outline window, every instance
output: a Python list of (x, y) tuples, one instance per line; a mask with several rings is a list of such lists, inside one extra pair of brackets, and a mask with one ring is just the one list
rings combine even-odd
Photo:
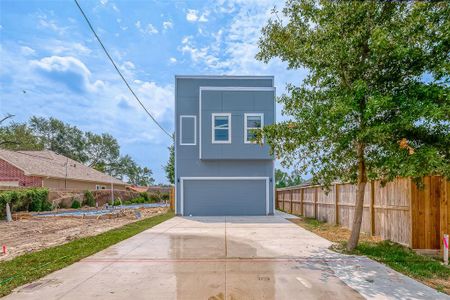
[(254, 113), (253, 114), (247, 113), (248, 114), (244, 114), (244, 143), (256, 143), (254, 140), (256, 136), (256, 130), (259, 130), (263, 128), (264, 120), (264, 115), (259, 113), (258, 114)]
[(213, 113), (212, 116), (212, 143), (231, 143), (231, 114), (229, 113)]
[(106, 188), (106, 186), (96, 185), (96, 190), (105, 190)]

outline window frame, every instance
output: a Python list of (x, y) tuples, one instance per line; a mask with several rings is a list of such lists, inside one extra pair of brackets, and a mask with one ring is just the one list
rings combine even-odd
[[(231, 113), (212, 113), (211, 118), (211, 122), (212, 140), (212, 144), (231, 144), (231, 132), (232, 120)], [(215, 129), (216, 131), (215, 124), (215, 117), (227, 117), (228, 119), (228, 140), (224, 141), (216, 141), (215, 138)]]
[[(248, 130), (254, 129), (258, 129), (262, 130), (264, 127), (264, 113), (244, 113), (244, 143), (247, 144), (257, 144), (257, 142), (248, 140)], [(250, 127), (250, 129), (247, 125), (247, 118), (250, 117), (260, 117), (261, 119), (261, 127), (259, 128)], [(263, 138), (262, 143), (264, 143), (264, 139)]]
[[(180, 121), (179, 119), (180, 124), (179, 125), (180, 134), (180, 139), (179, 144), (185, 146), (183, 145), (195, 146), (197, 143), (197, 116), (195, 115), (180, 115)], [(192, 143), (183, 143), (182, 131), (183, 127), (182, 126), (183, 122), (183, 118), (193, 118), (194, 120), (194, 142)]]

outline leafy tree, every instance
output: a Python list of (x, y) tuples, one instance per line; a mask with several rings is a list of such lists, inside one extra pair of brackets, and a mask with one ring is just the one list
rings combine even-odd
[(15, 151), (20, 150), (43, 150), (43, 145), (33, 134), (32, 130), (24, 123), (13, 123), (6, 126), (0, 126), (0, 147), (4, 149), (13, 150)]
[(277, 188), (281, 188), (285, 187), (294, 186), (298, 185), (304, 182), (303, 178), (302, 178), (300, 173), (296, 171), (293, 171), (290, 175), (286, 172), (283, 171), (279, 169), (275, 169), (275, 183)]
[[(0, 126), (0, 147), (12, 150), (41, 150), (45, 149), (50, 150), (85, 164), (107, 174), (133, 184), (142, 185), (150, 185), (155, 183), (152, 177), (152, 172), (149, 168), (138, 166), (134, 160), (128, 155), (120, 156), (120, 147), (116, 139), (111, 135), (106, 133), (98, 134), (90, 132), (85, 132), (76, 127), (63, 122), (54, 118), (44, 118), (35, 116), (30, 118), (29, 123), (18, 124), (14, 123), (7, 126)], [(8, 116), (0, 121), (0, 124), (10, 117)]]
[(85, 132), (86, 145), (84, 150), (87, 158), (87, 164), (92, 167), (100, 171), (105, 171), (109, 165), (118, 160), (120, 156), (120, 147), (117, 141), (114, 137), (109, 134), (105, 133), (101, 134), (97, 134), (90, 132)]
[(275, 169), (275, 183), (277, 188), (282, 188), (288, 186), (287, 183), (287, 179), (289, 175), (285, 172), (279, 169)]
[(84, 163), (89, 159), (85, 152), (86, 144), (86, 139), (83, 132), (75, 126), (72, 126), (52, 117), (48, 119), (41, 117), (32, 116), (29, 122), (29, 125), (35, 135), (44, 146), (45, 149), (50, 150), (80, 162)]
[(135, 165), (133, 172), (130, 172), (130, 174), (127, 174), (129, 183), (139, 186), (149, 186), (154, 184), (153, 173), (150, 169), (146, 167), (142, 167)]
[(290, 69), (306, 68), (310, 73), (299, 87), (288, 83), (286, 91), (278, 100), (284, 106), (283, 113), (292, 116), (291, 120), (264, 128), (263, 135), (286, 166), (294, 165), (302, 172), (307, 169), (313, 176), (313, 182), (328, 185), (335, 180), (358, 184), (352, 233), (347, 248), (352, 251), (358, 243), (362, 217), (365, 185), (367, 181), (377, 179), (387, 182), (398, 176), (411, 176), (418, 180), (423, 176), (432, 174), (450, 177), (450, 110), (449, 89), (450, 11), (448, 2), (328, 1), (288, 0), (280, 18), (275, 10), (275, 15), (262, 30), (257, 58), (265, 62), (275, 57), (287, 62)]
[(175, 162), (174, 145), (170, 145), (172, 146), (168, 147), (169, 153), (169, 159), (167, 163), (164, 167), (165, 173), (166, 173), (166, 177), (172, 185), (173, 184), (175, 183)]

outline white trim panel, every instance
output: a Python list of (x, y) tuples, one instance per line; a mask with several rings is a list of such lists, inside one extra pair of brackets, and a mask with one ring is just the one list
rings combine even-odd
[(181, 211), (181, 215), (184, 215), (184, 181), (187, 180), (264, 180), (266, 184), (266, 192), (265, 190), (266, 198), (265, 196), (266, 215), (269, 215), (269, 201), (270, 197), (269, 190), (270, 178), (268, 177), (180, 177), (180, 198), (181, 206), (180, 204)]
[(200, 87), (200, 91), (208, 90), (211, 91), (275, 91), (275, 87), (230, 87), (210, 86), (202, 86), (204, 87)]
[[(197, 137), (197, 120), (195, 115), (180, 115), (180, 122), (179, 126), (180, 136), (180, 142), (179, 140), (180, 145), (196, 145)], [(183, 143), (182, 132), (182, 123), (183, 125), (182, 119), (185, 118), (193, 118), (194, 120), (194, 143)]]

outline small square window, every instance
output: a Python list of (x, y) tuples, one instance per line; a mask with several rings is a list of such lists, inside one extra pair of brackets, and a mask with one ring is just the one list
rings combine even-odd
[(244, 133), (245, 137), (244, 138), (244, 142), (247, 143), (256, 143), (255, 139), (256, 137), (256, 132), (257, 130), (261, 130), (263, 127), (264, 119), (264, 115), (262, 114), (245, 114), (244, 116), (245, 120), (244, 125), (245, 123)]
[(213, 113), (212, 116), (212, 143), (231, 143), (231, 114), (227, 113)]

